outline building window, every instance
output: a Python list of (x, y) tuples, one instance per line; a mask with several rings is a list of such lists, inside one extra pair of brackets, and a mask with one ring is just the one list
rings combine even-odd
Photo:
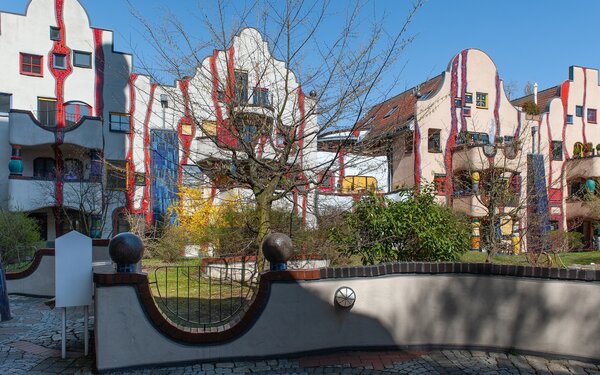
[(433, 153), (437, 153), (441, 152), (441, 140), (440, 138), (441, 134), (441, 130), (439, 129), (429, 129), (428, 132), (428, 152)]
[(11, 108), (11, 102), (12, 94), (0, 93), (0, 115), (5, 115), (9, 113)]
[(286, 140), (285, 135), (281, 133), (279, 133), (276, 135), (275, 142), (275, 146), (281, 148), (282, 148), (285, 146)]
[(249, 143), (253, 141), (254, 140), (257, 133), (257, 127), (253, 125), (244, 125), (241, 130), (241, 134), (242, 138), (245, 143)]
[(563, 159), (563, 145), (562, 141), (552, 141), (552, 160), (555, 161), (562, 161)]
[(22, 53), (20, 55), (20, 73), (24, 75), (37, 76), (43, 76), (43, 56)]
[(393, 107), (385, 114), (386, 115), (382, 118), (387, 118), (389, 117), (397, 110), (398, 106), (397, 105)]
[(70, 180), (70, 181), (83, 179), (83, 164), (80, 160), (74, 159), (66, 159), (64, 163), (64, 176), (65, 180)]
[(140, 172), (136, 172), (134, 177), (134, 182), (135, 186), (145, 186), (146, 184), (146, 176), (145, 174)]
[(65, 110), (65, 114), (66, 126), (72, 126), (78, 123), (82, 117), (87, 116), (91, 116), (91, 107), (85, 103), (81, 102), (69, 102), (64, 105)]
[(52, 127), (56, 126), (56, 121), (57, 103), (56, 99), (50, 98), (38, 98), (38, 103), (37, 118), (40, 123), (45, 126)]
[(248, 99), (248, 73), (244, 71), (234, 71), (235, 85), (235, 104), (245, 104)]
[(269, 90), (265, 88), (256, 87), (254, 91), (253, 96), (253, 104), (259, 106), (270, 106), (269, 94)]
[(478, 108), (487, 109), (488, 107), (488, 95), (487, 93), (477, 92), (476, 95), (476, 107)]
[(61, 37), (60, 32), (60, 28), (58, 27), (51, 26), (50, 29), (50, 40), (56, 41), (60, 41)]
[(592, 109), (588, 108), (587, 111), (587, 121), (590, 123), (597, 123), (597, 113), (596, 109)]
[(413, 153), (414, 143), (414, 133), (412, 132), (408, 132), (404, 138), (404, 153), (408, 155)]
[(128, 114), (118, 113), (109, 113), (109, 123), (110, 131), (117, 132), (123, 132), (128, 133), (130, 130), (130, 117)]
[(196, 187), (200, 185), (204, 180), (204, 175), (200, 167), (196, 165), (191, 164), (189, 165), (182, 165), (182, 182), (183, 186), (190, 187)]
[(510, 177), (509, 186), (509, 192), (514, 196), (519, 196), (521, 193), (521, 184), (522, 180), (520, 174), (516, 173)]
[(434, 186), (435, 190), (438, 195), (444, 195), (446, 192), (446, 175), (444, 174), (436, 174), (434, 177)]
[(468, 92), (466, 92), (465, 95), (465, 104), (472, 104), (473, 102), (473, 97), (472, 93)]
[(348, 176), (343, 179), (342, 183), (341, 192), (344, 193), (363, 191), (377, 191), (377, 181), (375, 177), (369, 176)]
[(462, 107), (462, 99), (460, 97), (456, 97), (458, 98), (455, 98), (454, 103), (455, 107), (458, 108)]
[(573, 115), (567, 115), (566, 122), (567, 120), (567, 124), (573, 124)]
[(127, 190), (127, 161), (119, 161), (113, 160), (111, 161), (107, 161), (106, 169), (107, 173), (107, 188), (111, 190)]
[(73, 51), (73, 65), (77, 67), (86, 68), (91, 68), (92, 66), (92, 54), (88, 52), (77, 51)]
[(583, 115), (583, 107), (581, 106), (576, 106), (576, 116), (578, 117), (582, 117)]
[[(504, 144), (509, 145), (513, 143), (515, 137), (513, 136), (504, 136), (503, 138)], [(488, 137), (488, 143), (489, 141), (489, 135)]]
[(214, 121), (203, 120), (202, 123), (202, 129), (204, 133), (208, 136), (216, 136), (217, 130), (216, 122)]
[(53, 67), (57, 69), (66, 69), (67, 67), (67, 61), (66, 63), (67, 56), (63, 54), (55, 54), (57, 53), (53, 54)]
[(463, 116), (466, 117), (470, 117), (471, 115), (471, 108), (470, 106), (467, 106), (463, 107)]
[(193, 129), (192, 124), (184, 123), (185, 124), (181, 124), (181, 132), (182, 136), (192, 136), (193, 134)]
[(217, 93), (217, 100), (220, 102), (224, 102), (225, 100), (225, 92), (222, 90), (218, 90)]
[(33, 163), (34, 169), (33, 174), (34, 178), (45, 179), (51, 179), (55, 177), (55, 161), (51, 158), (42, 157), (34, 159)]

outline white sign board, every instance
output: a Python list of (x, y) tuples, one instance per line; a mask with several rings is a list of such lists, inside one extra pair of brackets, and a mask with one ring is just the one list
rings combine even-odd
[(56, 239), (55, 260), (55, 287), (56, 307), (63, 307), (86, 306), (92, 303), (93, 280), (92, 261), (92, 239), (76, 231), (72, 231)]

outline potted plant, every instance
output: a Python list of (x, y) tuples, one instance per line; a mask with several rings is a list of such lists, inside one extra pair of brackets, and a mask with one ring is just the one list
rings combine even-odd
[(582, 157), (583, 153), (583, 144), (579, 142), (578, 142), (574, 144), (573, 152), (573, 156), (574, 158), (578, 158)]
[(600, 156), (600, 143), (596, 145), (596, 155), (599, 156)]
[(593, 155), (593, 144), (591, 143), (586, 143), (584, 146), (583, 150), (585, 158)]

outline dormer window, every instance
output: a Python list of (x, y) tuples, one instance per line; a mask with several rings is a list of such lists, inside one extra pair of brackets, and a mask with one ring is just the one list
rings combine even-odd
[(385, 114), (384, 118), (388, 118), (389, 117), (397, 110), (398, 106), (396, 105)]

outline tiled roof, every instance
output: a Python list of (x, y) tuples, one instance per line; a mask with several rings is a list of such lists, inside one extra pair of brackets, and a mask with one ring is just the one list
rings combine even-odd
[[(538, 92), (538, 106), (541, 112), (547, 112), (548, 109), (547, 106), (551, 99), (556, 97), (560, 97), (560, 86), (555, 86)], [(531, 94), (511, 101), (512, 105), (518, 107), (522, 107), (525, 103), (530, 102), (534, 102), (534, 96), (535, 95)]]
[[(409, 89), (385, 101), (374, 106), (363, 118), (359, 120), (355, 129), (362, 130), (370, 130), (365, 139), (373, 139), (388, 135), (398, 129), (408, 121), (414, 117), (415, 105), (417, 101), (417, 97), (413, 94), (413, 89)], [(441, 83), (442, 78), (442, 74), (426, 81), (419, 85), (422, 97), (431, 93), (437, 89)], [(395, 106), (397, 108), (390, 114), (389, 114)]]

